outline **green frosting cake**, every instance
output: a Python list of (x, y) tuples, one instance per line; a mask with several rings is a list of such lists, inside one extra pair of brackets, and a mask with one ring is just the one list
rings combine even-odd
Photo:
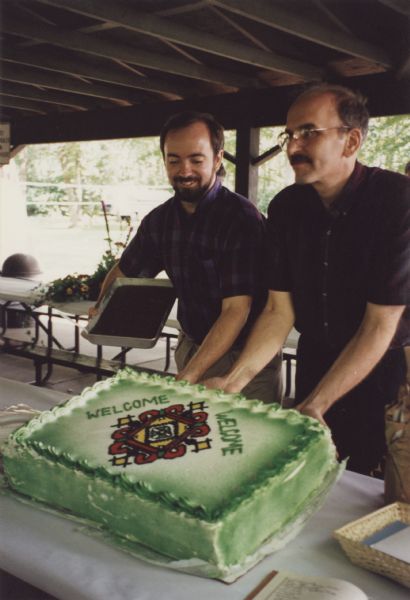
[(199, 559), (214, 567), (213, 573), (222, 578), (233, 570), (238, 573), (252, 565), (249, 557), (258, 556), (258, 549), (270, 539), (284, 531), (313, 503), (331, 474), (338, 470), (334, 449), (329, 432), (316, 421), (294, 411), (191, 385), (168, 378), (139, 373), (125, 369), (112, 378), (98, 383), (64, 405), (43, 413), (13, 433), (3, 448), (5, 473), (10, 486), (19, 493), (89, 520), (132, 542), (136, 542), (173, 559)]

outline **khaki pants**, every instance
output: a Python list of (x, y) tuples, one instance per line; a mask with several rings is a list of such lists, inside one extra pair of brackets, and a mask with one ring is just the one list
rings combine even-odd
[[(271, 403), (276, 402), (281, 403), (282, 399), (282, 355), (280, 352), (241, 392), (247, 399), (256, 399), (266, 403)], [(175, 352), (175, 361), (179, 372), (183, 369), (198, 350), (199, 346), (195, 343), (182, 332), (179, 335), (178, 343)], [(241, 350), (230, 350), (224, 355), (205, 372), (201, 379), (221, 376), (225, 375), (230, 369), (240, 354)]]

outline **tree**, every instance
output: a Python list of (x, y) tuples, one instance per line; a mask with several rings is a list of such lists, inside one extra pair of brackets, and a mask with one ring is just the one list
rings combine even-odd
[(395, 116), (383, 117), (370, 120), (369, 132), (366, 140), (360, 153), (360, 160), (370, 166), (376, 166), (403, 173), (405, 165), (410, 159), (410, 116)]
[(66, 194), (69, 204), (70, 226), (74, 227), (78, 224), (80, 217), (82, 198), (82, 188), (81, 186), (84, 169), (82, 161), (82, 148), (80, 142), (76, 142), (68, 144), (59, 144), (57, 148), (57, 154), (61, 164), (61, 168), (64, 182), (67, 186), (66, 190)]

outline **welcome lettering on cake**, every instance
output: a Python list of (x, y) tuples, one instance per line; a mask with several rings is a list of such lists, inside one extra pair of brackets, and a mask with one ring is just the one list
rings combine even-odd
[(229, 417), (230, 411), (219, 413), (217, 413), (216, 416), (221, 436), (221, 440), (228, 443), (228, 446), (222, 448), (222, 455), (240, 453), (242, 454), (243, 446), (241, 433), (235, 418)]
[(115, 406), (116, 405), (99, 408), (95, 412), (87, 411), (87, 418), (90, 419), (118, 414), (124, 412), (129, 412), (133, 410), (145, 407), (152, 404), (156, 405), (169, 404), (169, 401), (166, 395), (161, 395), (150, 398), (135, 399), (131, 402), (124, 402), (121, 407)]

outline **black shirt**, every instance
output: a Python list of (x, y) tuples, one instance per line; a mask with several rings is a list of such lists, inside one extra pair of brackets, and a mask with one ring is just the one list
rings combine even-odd
[[(312, 185), (295, 185), (284, 189), (271, 202), (268, 213), (268, 272), (270, 289), (291, 292), (296, 316), (295, 328), (316, 345), (341, 350), (356, 332), (364, 315), (367, 302), (383, 305), (408, 305), (410, 301), (410, 178), (378, 168), (369, 168), (357, 163), (355, 168), (340, 197), (327, 210)], [(407, 307), (391, 347), (410, 344), (409, 312)]]
[(266, 283), (263, 279), (263, 259), (265, 228), (264, 218), (249, 200), (228, 190), (218, 181), (199, 202), (193, 215), (187, 215), (176, 195), (150, 212), (142, 221), (136, 235), (122, 255), (119, 266), (125, 275), (131, 277), (153, 277), (164, 269), (177, 291), (178, 301), (178, 319), (185, 333), (199, 345), (221, 313), (222, 299), (240, 295), (249, 295), (254, 297), (250, 316), (237, 341), (242, 343), (265, 301), (266, 295)]

